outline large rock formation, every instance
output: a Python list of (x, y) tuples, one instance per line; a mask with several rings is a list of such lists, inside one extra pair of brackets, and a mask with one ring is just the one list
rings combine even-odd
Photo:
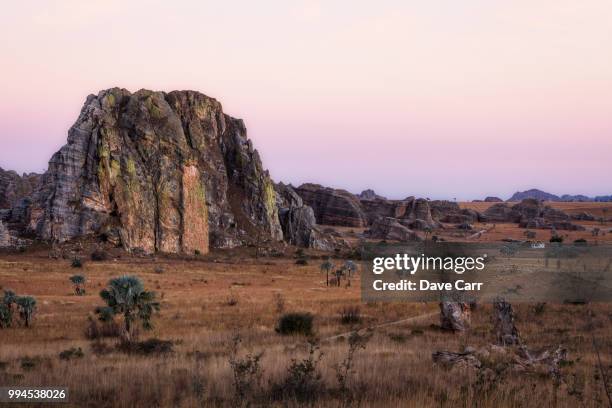
[(484, 200), (484, 202), (502, 202), (504, 201), (500, 198), (495, 196), (487, 196)]
[(520, 192), (515, 192), (512, 197), (506, 200), (512, 202), (521, 201), (527, 199), (535, 199), (541, 201), (560, 201), (560, 197), (556, 195), (545, 192), (541, 190), (535, 189), (532, 189)]
[(520, 222), (520, 214), (517, 214), (508, 204), (504, 203), (498, 203), (492, 205), (484, 211), (484, 216), (491, 222)]
[(525, 228), (560, 229), (561, 230), (581, 230), (585, 227), (570, 223), (570, 216), (560, 210), (545, 205), (540, 201), (536, 199), (524, 199), (519, 203), (511, 207), (504, 203), (495, 204), (487, 209), (484, 214), (489, 221), (494, 222), (505, 222), (518, 223), (520, 227)]
[(89, 234), (100, 234), (132, 251), (179, 253), (207, 252), (210, 245), (222, 247), (233, 246), (262, 235), (275, 240), (283, 239), (278, 216), (274, 186), (251, 142), (247, 137), (244, 123), (225, 114), (219, 102), (200, 93), (191, 91), (157, 92), (141, 90), (133, 94), (124, 89), (113, 88), (88, 97), (78, 119), (69, 131), (67, 144), (52, 157), (39, 189), (34, 194), (28, 212), (28, 227), (42, 239), (62, 241)]
[(461, 209), (457, 203), (455, 202), (443, 200), (430, 201), (430, 203), (432, 218), (437, 221), (456, 224), (482, 222), (487, 220), (485, 217), (477, 211), (472, 209)]
[(347, 191), (338, 189), (334, 189), (315, 184), (307, 183), (298, 187), (296, 191), (304, 201), (308, 205), (313, 208), (315, 215), (318, 224), (354, 227), (365, 227), (367, 224), (367, 218), (361, 207), (358, 199), (352, 194)]
[(410, 241), (420, 241), (421, 239), (415, 232), (400, 223), (397, 219), (389, 217), (380, 217), (374, 221), (369, 230), (367, 230), (365, 235), (369, 238), (374, 239), (381, 239), (405, 242)]
[(276, 200), (279, 211), (279, 217), (282, 228), (285, 241), (290, 244), (302, 247), (324, 250), (333, 250), (335, 246), (334, 240), (330, 237), (325, 237), (323, 232), (316, 225), (316, 220), (313, 209), (310, 206), (304, 205), (302, 198), (296, 193), (292, 186), (280, 183), (275, 186), (277, 196)]
[(356, 196), (360, 200), (387, 200), (387, 198), (379, 195), (373, 190), (371, 189), (366, 189)]
[(409, 227), (417, 230), (434, 229), (439, 227), (439, 222), (434, 221), (428, 199), (419, 198), (412, 201), (410, 209), (406, 217)]
[(16, 205), (18, 201), (26, 197), (30, 196), (38, 184), (41, 176), (35, 173), (26, 174), (24, 173), (21, 177), (15, 171), (6, 171), (0, 168), (0, 209), (9, 209)]
[(360, 203), (369, 224), (372, 224), (377, 219), (383, 217), (402, 218), (406, 216), (412, 205), (412, 200), (407, 201), (403, 200), (393, 200), (376, 199), (372, 200), (361, 200)]

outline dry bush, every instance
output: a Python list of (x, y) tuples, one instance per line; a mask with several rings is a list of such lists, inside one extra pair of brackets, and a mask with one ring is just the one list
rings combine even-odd
[(322, 358), (322, 354), (316, 341), (312, 340), (309, 343), (309, 351), (307, 357), (301, 360), (292, 359), (285, 376), (281, 381), (271, 386), (270, 390), (272, 399), (277, 400), (290, 401), (294, 400), (301, 402), (312, 401), (323, 396), (326, 390), (325, 384), (323, 383), (321, 374), (318, 366)]
[(344, 325), (349, 325), (358, 324), (362, 322), (361, 313), (359, 306), (347, 306), (342, 308), (340, 312), (340, 322)]
[(118, 351), (119, 351), (131, 354), (152, 355), (158, 355), (172, 353), (174, 345), (172, 341), (162, 340), (156, 338), (152, 338), (144, 341), (134, 341), (130, 342), (124, 341), (118, 343), (116, 347)]
[(88, 323), (84, 333), (86, 338), (89, 340), (96, 340), (104, 338), (117, 338), (121, 337), (121, 327), (114, 321), (100, 322), (90, 316), (88, 318)]
[(99, 261), (97, 262), (105, 261), (109, 259), (109, 255), (106, 251), (99, 249), (95, 249), (90, 255), (91, 260), (94, 261)]

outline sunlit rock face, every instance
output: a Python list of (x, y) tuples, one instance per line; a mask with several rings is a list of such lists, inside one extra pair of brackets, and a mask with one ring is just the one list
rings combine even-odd
[(208, 252), (210, 246), (227, 247), (240, 245), (256, 236), (276, 240), (284, 238), (278, 217), (274, 186), (256, 151), (247, 137), (244, 123), (223, 113), (221, 104), (214, 99), (193, 91), (158, 92), (141, 90), (133, 94), (124, 89), (113, 88), (88, 97), (76, 122), (69, 131), (67, 144), (53, 156), (28, 209), (27, 229), (36, 233), (39, 238), (60, 242), (89, 234), (99, 234), (129, 250), (176, 253)]

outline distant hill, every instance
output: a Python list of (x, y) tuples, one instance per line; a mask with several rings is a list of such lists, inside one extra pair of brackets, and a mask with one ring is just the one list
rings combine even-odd
[(512, 202), (519, 201), (530, 198), (539, 200), (548, 201), (571, 202), (612, 202), (612, 195), (608, 195), (592, 197), (589, 197), (585, 195), (574, 195), (566, 194), (559, 196), (536, 189), (531, 189), (521, 192), (517, 192), (512, 195), (512, 197), (507, 200)]
[(513, 196), (506, 201), (521, 201), (528, 198), (546, 201), (559, 201), (561, 200), (559, 196), (542, 191), (538, 189), (531, 189), (521, 192), (517, 192), (512, 195)]

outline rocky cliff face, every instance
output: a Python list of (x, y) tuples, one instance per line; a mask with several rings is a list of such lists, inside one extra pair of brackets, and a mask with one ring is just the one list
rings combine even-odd
[(328, 188), (315, 184), (306, 183), (296, 189), (296, 191), (306, 204), (313, 208), (315, 215), (318, 224), (354, 227), (365, 227), (367, 224), (367, 218), (361, 207), (358, 199), (352, 194), (344, 190)]
[(19, 176), (15, 171), (6, 171), (0, 168), (0, 209), (9, 209), (16, 205), (18, 201), (32, 194), (32, 193), (38, 184), (41, 176), (35, 173), (25, 174)]
[(0, 248), (10, 247), (12, 243), (12, 239), (7, 228), (4, 225), (2, 221), (0, 221)]
[(243, 122), (224, 114), (220, 103), (200, 93), (191, 91), (157, 92), (141, 90), (133, 94), (126, 90), (113, 88), (88, 97), (78, 119), (69, 132), (67, 144), (53, 156), (28, 209), (27, 228), (35, 232), (39, 238), (62, 241), (89, 234), (100, 234), (130, 250), (138, 250), (148, 253), (158, 251), (172, 253), (208, 252), (209, 246), (224, 247), (236, 246), (253, 237), (262, 235), (279, 241), (283, 236), (278, 217), (274, 186), (248, 136)]

